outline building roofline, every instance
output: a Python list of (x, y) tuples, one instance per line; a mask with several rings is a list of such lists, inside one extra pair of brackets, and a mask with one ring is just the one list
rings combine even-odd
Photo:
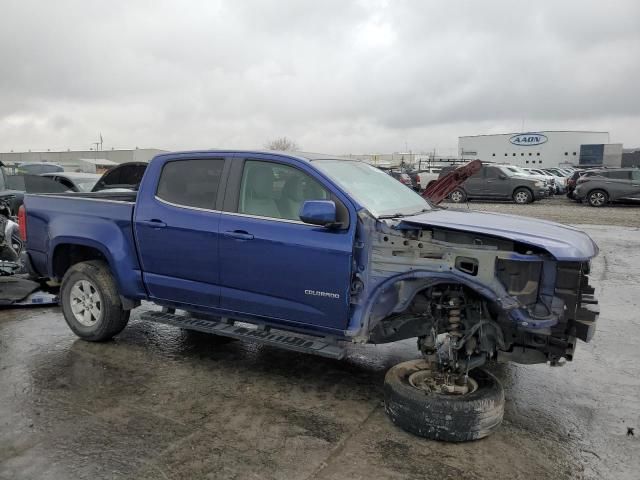
[(44, 154), (86, 152), (98, 153), (105, 152), (105, 153), (112, 152), (128, 152), (150, 150), (156, 150), (166, 152), (169, 150), (152, 147), (144, 147), (142, 148), (116, 149), (100, 150), (77, 149), (65, 150), (46, 150), (10, 151), (0, 151), (0, 154)]
[(544, 134), (545, 133), (600, 133), (609, 135), (611, 132), (603, 131), (574, 130), (539, 130), (537, 131), (528, 131), (520, 132), (502, 133), (490, 134), (470, 135), (460, 136), (457, 138), (471, 138), (478, 137), (495, 136), (512, 135), (516, 135), (540, 133)]

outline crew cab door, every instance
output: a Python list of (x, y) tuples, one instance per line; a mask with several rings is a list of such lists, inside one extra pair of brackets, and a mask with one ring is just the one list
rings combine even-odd
[[(277, 157), (273, 159), (267, 156), (234, 161), (230, 173), (224, 208), (220, 221), (220, 260), (221, 308), (247, 315), (264, 317), (291, 324), (305, 324), (323, 330), (345, 330), (348, 324), (352, 252), (355, 227), (355, 213), (349, 214), (344, 202), (335, 195), (330, 186), (304, 165), (288, 164)], [(306, 224), (299, 220), (298, 212), (305, 200), (334, 200), (338, 205), (346, 228), (334, 229)]]
[(141, 186), (134, 215), (135, 233), (145, 286), (151, 298), (175, 304), (192, 305), (216, 308), (219, 303), (219, 291), (218, 230), (220, 214), (217, 208), (221, 204), (223, 195), (222, 181), (225, 162), (224, 158), (205, 155), (201, 157), (169, 158), (162, 162), (153, 162), (148, 168)]

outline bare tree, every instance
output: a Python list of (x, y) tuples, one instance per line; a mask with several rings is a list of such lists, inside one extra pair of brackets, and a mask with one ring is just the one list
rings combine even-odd
[(300, 150), (299, 145), (294, 141), (286, 137), (282, 137), (268, 141), (265, 145), (265, 149), (266, 148), (270, 150), (285, 151), (296, 151)]

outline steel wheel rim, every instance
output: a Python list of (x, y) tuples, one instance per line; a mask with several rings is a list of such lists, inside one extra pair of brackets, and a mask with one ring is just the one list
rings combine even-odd
[(455, 191), (451, 193), (451, 200), (457, 203), (458, 202), (462, 201), (462, 196), (461, 192), (457, 191)]
[(528, 200), (528, 194), (527, 194), (524, 192), (517, 192), (515, 198), (516, 202), (519, 203), (526, 203)]
[(465, 393), (455, 393), (443, 391), (444, 390), (433, 387), (438, 383), (433, 381), (437, 377), (432, 370), (418, 370), (408, 375), (408, 383), (414, 388), (430, 393), (442, 395), (462, 396), (471, 394), (478, 389), (478, 384), (472, 377), (467, 377), (466, 380), (469, 390)]
[(604, 204), (605, 198), (604, 194), (601, 192), (596, 192), (592, 194), (591, 194), (590, 198), (593, 205), (600, 206)]
[(96, 287), (89, 280), (79, 280), (72, 285), (70, 292), (70, 308), (75, 318), (81, 325), (89, 327), (93, 326), (102, 319), (103, 312), (102, 308), (103, 304), (101, 296)]

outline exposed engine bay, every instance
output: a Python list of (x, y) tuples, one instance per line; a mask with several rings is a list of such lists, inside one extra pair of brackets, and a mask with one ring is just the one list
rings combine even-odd
[(560, 262), (543, 249), (507, 239), (451, 229), (415, 227), (397, 220), (377, 221), (373, 243), (368, 250), (364, 245), (358, 261), (369, 260), (370, 271), (356, 273), (352, 290), (352, 303), (358, 303), (358, 292), (367, 288), (374, 293), (375, 301), (362, 308), (361, 327), (370, 333), (368, 342), (384, 343), (418, 336), (418, 346), (425, 359), (451, 380), (442, 384), (467, 394), (466, 373), (492, 359), (524, 363), (549, 363), (553, 365), (572, 359), (577, 337), (588, 342), (593, 334), (598, 311), (592, 288), (588, 284), (589, 262)]

